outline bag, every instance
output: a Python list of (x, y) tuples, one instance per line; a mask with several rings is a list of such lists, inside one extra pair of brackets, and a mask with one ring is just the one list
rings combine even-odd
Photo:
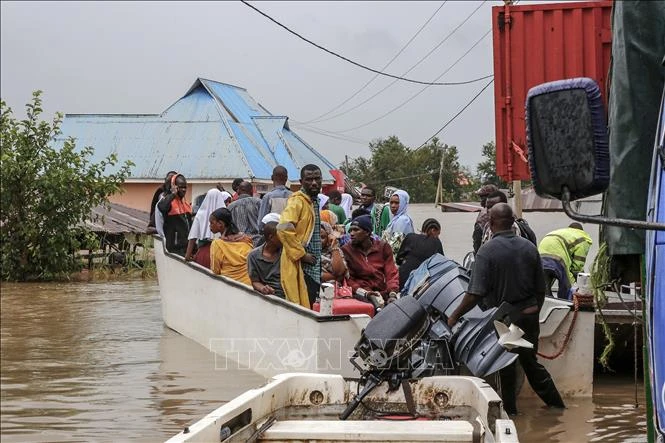
[(353, 298), (353, 293), (352, 288), (348, 285), (345, 278), (342, 284), (336, 281), (335, 280), (334, 287), (334, 298)]
[(530, 227), (528, 223), (525, 219), (521, 218), (516, 218), (515, 222), (518, 226), (520, 230), (520, 235), (531, 242), (537, 247), (538, 246), (537, 242), (537, 238), (534, 232)]

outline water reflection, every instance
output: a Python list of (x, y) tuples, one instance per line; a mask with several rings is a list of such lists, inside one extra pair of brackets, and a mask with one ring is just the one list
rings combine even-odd
[[(16, 441), (164, 440), (245, 390), (261, 385), (266, 380), (252, 372), (229, 369), (215, 371), (215, 358), (206, 349), (163, 326), (157, 282), (127, 281), (123, 282), (22, 285), (3, 284), (0, 298), (1, 428), (3, 442)], [(521, 441), (547, 441), (570, 442), (600, 441), (631, 442), (645, 441), (644, 398), (641, 390), (640, 409), (632, 406), (633, 386), (631, 380), (611, 377), (597, 382), (595, 398), (568, 401), (569, 408), (563, 412), (542, 409), (538, 400), (520, 400), (520, 407), (524, 414), (516, 419)]]

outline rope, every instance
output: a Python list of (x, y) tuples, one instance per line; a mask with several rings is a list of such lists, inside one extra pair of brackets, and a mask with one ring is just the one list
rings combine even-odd
[(556, 353), (552, 355), (548, 355), (538, 352), (537, 354), (538, 356), (548, 360), (553, 360), (557, 358), (562, 355), (572, 335), (572, 332), (576, 323), (580, 305), (588, 306), (593, 304), (593, 295), (586, 295), (575, 293), (573, 296), (573, 302), (574, 310), (573, 317), (568, 330), (565, 336), (563, 343), (561, 347)]

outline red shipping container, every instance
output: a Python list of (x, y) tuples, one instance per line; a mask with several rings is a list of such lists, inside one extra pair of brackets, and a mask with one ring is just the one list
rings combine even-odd
[[(371, 317), (374, 317), (374, 307), (372, 304), (363, 302), (354, 298), (333, 298), (333, 315), (361, 314), (365, 314)], [(320, 310), (320, 306), (318, 302), (315, 302), (312, 309), (318, 313)]]
[(591, 2), (558, 3), (512, 6), (497, 6), (492, 8), (494, 71), (496, 149), (496, 162), (497, 174), (506, 181), (529, 179), (525, 133), (525, 102), (527, 93), (530, 88), (541, 83), (573, 77), (590, 77), (599, 83), (605, 103), (611, 50), (611, 16), (612, 0)]

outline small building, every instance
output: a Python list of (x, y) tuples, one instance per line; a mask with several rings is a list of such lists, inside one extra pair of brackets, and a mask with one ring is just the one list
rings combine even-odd
[(167, 172), (173, 170), (183, 174), (189, 182), (188, 199), (204, 193), (219, 182), (230, 192), (233, 179), (239, 177), (254, 183), (257, 192), (266, 192), (272, 188), (272, 169), (277, 165), (286, 166), (290, 182), (298, 184), (301, 166), (312, 163), (321, 167), (324, 185), (332, 185), (339, 174), (334, 165), (290, 129), (287, 116), (272, 114), (251, 97), (244, 88), (205, 79), (198, 78), (184, 95), (160, 114), (66, 114), (62, 124), (62, 134), (56, 138), (56, 146), (61, 145), (67, 137), (75, 137), (77, 147), (92, 146), (94, 150), (92, 161), (97, 162), (114, 152), (120, 163), (130, 159), (134, 164), (130, 178), (125, 182), (124, 192), (113, 196), (110, 201), (132, 208), (147, 211), (156, 188), (161, 185)]

